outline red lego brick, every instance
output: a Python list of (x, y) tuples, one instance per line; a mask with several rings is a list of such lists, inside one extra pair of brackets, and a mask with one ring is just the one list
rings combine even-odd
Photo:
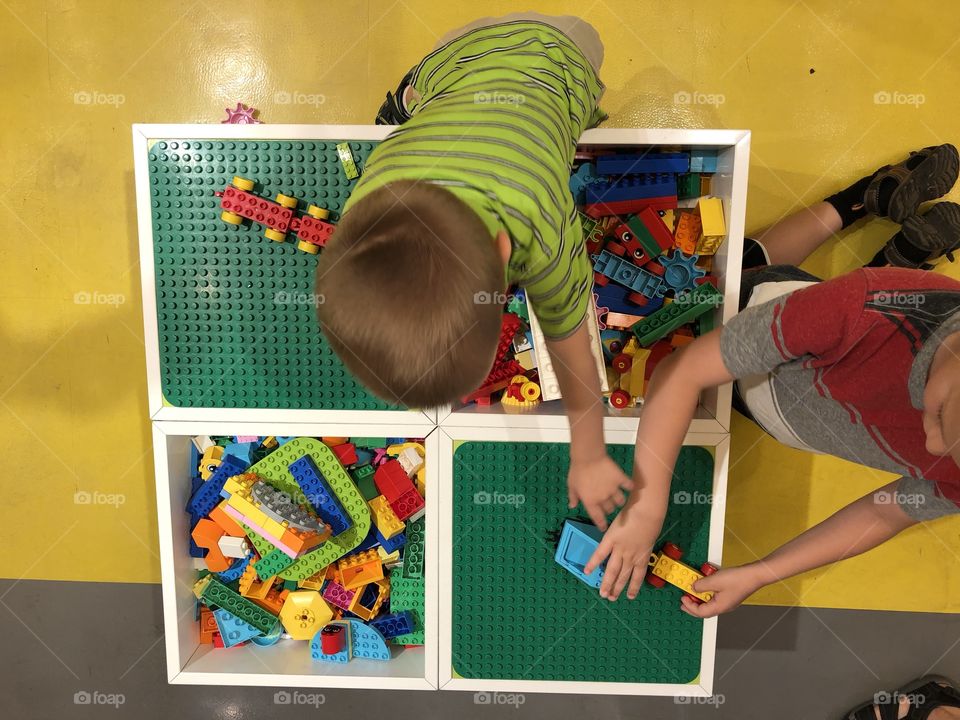
[(661, 196), (663, 197), (641, 198), (631, 200), (603, 202), (585, 205), (584, 210), (585, 214), (595, 219), (606, 216), (635, 214), (648, 207), (654, 210), (662, 210), (673, 209), (677, 207), (677, 195)]
[(221, 208), (247, 219), (255, 221), (269, 228), (283, 232), (289, 230), (293, 215), (293, 209), (284, 207), (273, 201), (261, 198), (249, 192), (238, 189), (229, 184), (225, 189), (221, 201)]
[(665, 252), (671, 249), (674, 244), (674, 239), (673, 234), (653, 208), (647, 206), (638, 213), (637, 215), (661, 249)]
[(394, 501), (390, 501), (390, 505), (399, 520), (404, 521), (424, 508), (425, 505), (424, 500), (419, 494), (416, 488), (412, 488)]
[(355, 445), (351, 443), (345, 443), (332, 447), (331, 449), (343, 465), (348, 466), (356, 464), (359, 460), (356, 451)]
[(414, 485), (398, 460), (392, 459), (377, 467), (374, 476), (374, 481), (378, 490), (391, 504), (411, 489), (415, 489)]
[(297, 238), (302, 241), (307, 242), (323, 248), (335, 229), (335, 225), (308, 215), (304, 215), (299, 218), (299, 224), (296, 230)]

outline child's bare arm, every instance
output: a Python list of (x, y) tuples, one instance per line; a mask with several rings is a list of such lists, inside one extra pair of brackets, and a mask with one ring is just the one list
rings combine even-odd
[(560, 386), (565, 410), (569, 420), (571, 436), (568, 484), (569, 506), (574, 507), (580, 501), (593, 522), (602, 529), (606, 529), (606, 516), (624, 503), (626, 494), (632, 487), (631, 481), (607, 454), (603, 434), (603, 418), (605, 414), (600, 385), (587, 324), (585, 321), (571, 336), (557, 341), (548, 340), (547, 345)]
[(916, 523), (898, 504), (877, 502), (877, 498), (884, 492), (888, 498), (894, 497), (899, 479), (862, 497), (777, 549), (761, 560), (743, 566), (724, 569), (697, 582), (694, 587), (699, 591), (711, 591), (715, 593), (711, 601), (698, 606), (688, 600), (683, 600), (684, 609), (690, 614), (699, 617), (710, 617), (733, 609), (755, 591), (765, 586), (821, 566), (863, 553), (879, 545)]
[(600, 595), (614, 601), (626, 586), (629, 599), (635, 598), (645, 575), (651, 549), (660, 531), (667, 507), (672, 474), (680, 448), (696, 409), (701, 390), (733, 380), (723, 362), (720, 350), (721, 329), (711, 332), (664, 359), (658, 366), (650, 381), (639, 423), (633, 473), (634, 489), (626, 505), (612, 524), (584, 571), (589, 573), (609, 557)]

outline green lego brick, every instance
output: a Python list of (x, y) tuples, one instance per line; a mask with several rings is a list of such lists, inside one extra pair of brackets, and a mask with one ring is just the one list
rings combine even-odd
[(373, 448), (387, 448), (387, 437), (353, 437), (349, 440), (358, 447)]
[[(311, 456), (352, 521), (351, 527), (326, 541), (318, 548), (305, 554), (278, 574), (282, 580), (300, 580), (310, 577), (349, 552), (363, 541), (369, 531), (371, 520), (368, 506), (356, 486), (331, 449), (321, 441), (313, 438), (293, 438), (248, 470), (261, 476), (273, 486), (291, 495), (296, 503), (301, 504), (306, 502), (301, 490), (288, 469), (289, 464), (306, 454)], [(255, 533), (248, 531), (248, 536), (262, 556), (266, 556), (275, 549), (273, 545)]]
[(663, 250), (656, 241), (642, 220), (637, 216), (633, 216), (626, 223), (634, 235), (637, 240), (641, 245), (649, 258), (656, 258), (663, 254)]
[[(635, 601), (622, 597), (612, 604), (554, 562), (555, 546), (547, 537), (561, 528), (569, 513), (565, 480), (569, 464), (569, 445), (557, 443), (462, 442), (454, 455), (453, 499), (452, 668), (459, 676), (479, 679), (691, 683), (700, 673), (703, 622), (680, 611), (680, 591), (669, 586), (658, 590), (646, 584)], [(679, 454), (672, 482), (672, 497), (659, 542), (670, 541), (682, 547), (689, 562), (698, 567), (706, 558), (714, 458), (707, 448), (684, 447)], [(627, 472), (631, 471), (633, 446), (610, 446), (611, 457)]]
[(700, 197), (701, 183), (700, 175), (695, 173), (677, 175), (677, 191), (679, 200), (697, 197)]
[(271, 632), (279, 620), (276, 616), (240, 595), (212, 577), (202, 581), (207, 583), (202, 592), (201, 598), (205, 604), (222, 608), (248, 623), (263, 633)]
[(653, 313), (634, 324), (631, 328), (641, 346), (647, 346), (660, 339), (679, 327), (716, 308), (722, 303), (722, 293), (708, 283), (697, 287), (694, 291), (682, 294), (672, 303), (665, 305)]
[(406, 541), (403, 552), (402, 577), (418, 579), (423, 577), (423, 570), (425, 550), (425, 518), (421, 517), (417, 520), (406, 524)]
[(706, 334), (715, 329), (716, 325), (715, 313), (710, 312), (700, 315), (698, 319), (697, 318), (696, 328), (698, 336)]
[(425, 591), (423, 579), (418, 579), (399, 577), (394, 573), (391, 577), (390, 611), (396, 613), (409, 609), (414, 619), (414, 631), (391, 639), (391, 643), (403, 645), (424, 645), (424, 603)]
[[(341, 168), (335, 141), (251, 140), (156, 140), (149, 149), (148, 167), (154, 253), (161, 382), (164, 399), (173, 406), (300, 409), (387, 409), (392, 407), (371, 395), (352, 378), (319, 332), (314, 286), (317, 257), (298, 250), (292, 232), (282, 244), (266, 239), (262, 225), (247, 223), (237, 227), (220, 220), (220, 200), (215, 196), (236, 174), (257, 182), (253, 194), (273, 200), (279, 192), (298, 198), (301, 213), (309, 202), (328, 209), (338, 219), (352, 186)], [(376, 143), (350, 141), (351, 152), (358, 161), (364, 161)]]
[[(260, 580), (265, 580), (275, 576), (295, 562), (295, 560), (279, 549), (275, 548), (264, 556), (253, 565)], [(255, 534), (243, 525), (249, 536)]]
[(347, 179), (352, 180), (358, 178), (360, 174), (357, 167), (348, 142), (344, 142), (336, 145), (336, 149), (345, 175)]
[(365, 465), (351, 471), (351, 475), (356, 484), (359, 491), (366, 501), (376, 498), (380, 493), (376, 486), (374, 481), (375, 469), (370, 465)]

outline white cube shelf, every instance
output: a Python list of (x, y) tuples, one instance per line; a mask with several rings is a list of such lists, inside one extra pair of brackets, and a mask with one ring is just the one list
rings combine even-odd
[[(462, 427), (446, 426), (439, 430), (440, 478), (439, 597), (439, 681), (441, 690), (514, 693), (525, 692), (693, 697), (709, 697), (713, 690), (717, 624), (717, 617), (703, 620), (699, 673), (692, 683), (644, 683), (585, 681), (525, 680), (496, 678), (467, 678), (458, 676), (454, 669), (453, 654), (453, 628), (457, 621), (453, 604), (454, 569), (453, 565), (454, 523), (453, 485), (455, 448), (458, 442), (471, 441), (569, 443), (569, 432), (555, 428), (537, 429), (532, 428)], [(710, 448), (714, 458), (707, 556), (704, 560), (719, 566), (721, 562), (729, 455), (729, 436), (724, 433), (687, 433), (683, 445)], [(634, 445), (636, 438), (635, 431), (606, 429), (605, 440), (608, 445)], [(509, 621), (502, 624), (503, 633), (510, 633)], [(518, 569), (524, 566), (525, 558), (517, 558)], [(602, 641), (602, 638), (584, 638), (585, 642)], [(555, 482), (565, 484), (566, 478), (560, 477)], [(630, 663), (630, 657), (623, 657), (623, 663)], [(642, 652), (643, 648), (638, 642), (637, 651)], [(565, 572), (557, 565), (557, 573)]]
[[(567, 423), (560, 401), (544, 403), (530, 413), (506, 413), (500, 404), (440, 409), (436, 411), (178, 407), (168, 404), (162, 394), (148, 151), (154, 141), (183, 139), (238, 140), (339, 140), (378, 141), (394, 128), (360, 125), (134, 125), (133, 137), (142, 278), (149, 414), (153, 422), (168, 678), (171, 683), (186, 684), (407, 689), (705, 696), (712, 692), (717, 619), (704, 621), (699, 676), (694, 684), (528, 681), (453, 677), (451, 657), (452, 627), (452, 508), (453, 442), (458, 441), (569, 442)], [(388, 663), (357, 661), (338, 666), (313, 664), (303, 642), (284, 642), (269, 648), (239, 648), (221, 652), (200, 643), (191, 588), (196, 574), (189, 552), (189, 517), (184, 510), (190, 490), (189, 461), (192, 435), (241, 435), (299, 436), (390, 436), (425, 437), (427, 449), (425, 647), (403, 649)], [(596, 129), (585, 132), (580, 145), (599, 148), (642, 149), (704, 148), (718, 150), (718, 171), (713, 175), (712, 194), (723, 199), (728, 236), (715, 257), (713, 272), (725, 301), (715, 312), (715, 326), (725, 323), (737, 312), (743, 239), (750, 133), (742, 130)], [(704, 393), (684, 444), (711, 447), (715, 456), (708, 561), (720, 562), (728, 460), (731, 389), (729, 385)], [(620, 411), (609, 408), (603, 423), (608, 444), (633, 444), (641, 408)]]
[[(154, 421), (154, 445), (167, 668), (169, 683), (180, 684), (407, 689), (437, 689), (437, 610), (438, 464), (437, 433), (432, 425), (383, 426), (370, 424), (252, 423), (172, 422)], [(356, 660), (341, 665), (311, 661), (308, 642), (285, 640), (271, 647), (247, 646), (225, 650), (199, 643), (199, 627), (195, 617), (196, 598), (191, 590), (198, 574), (189, 552), (189, 516), (184, 510), (190, 495), (190, 458), (191, 436), (211, 435), (306, 436), (360, 436), (425, 437), (426, 470), (424, 647), (392, 648), (393, 658), (387, 662)]]

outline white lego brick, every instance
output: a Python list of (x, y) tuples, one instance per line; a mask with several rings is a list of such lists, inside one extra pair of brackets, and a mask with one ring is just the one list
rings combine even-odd
[(199, 435), (201, 436), (196, 436), (191, 439), (193, 444), (201, 455), (205, 452), (206, 449), (213, 446), (214, 444), (210, 437), (205, 435)]
[(250, 551), (250, 547), (247, 538), (235, 537), (224, 535), (218, 540), (218, 545), (224, 556), (234, 558), (244, 558)]
[[(528, 300), (528, 311), (541, 392), (541, 396), (544, 401), (560, 399), (561, 393), (558, 380), (554, 370), (553, 365), (546, 347), (546, 341), (532, 307)], [(602, 392), (606, 392), (610, 389), (607, 380), (604, 359), (596, 313), (596, 307), (592, 296), (587, 311), (587, 316), (586, 320), (591, 341), (591, 348), (596, 364)]]
[(412, 476), (424, 465), (424, 460), (414, 447), (407, 447), (396, 457), (408, 476)]

